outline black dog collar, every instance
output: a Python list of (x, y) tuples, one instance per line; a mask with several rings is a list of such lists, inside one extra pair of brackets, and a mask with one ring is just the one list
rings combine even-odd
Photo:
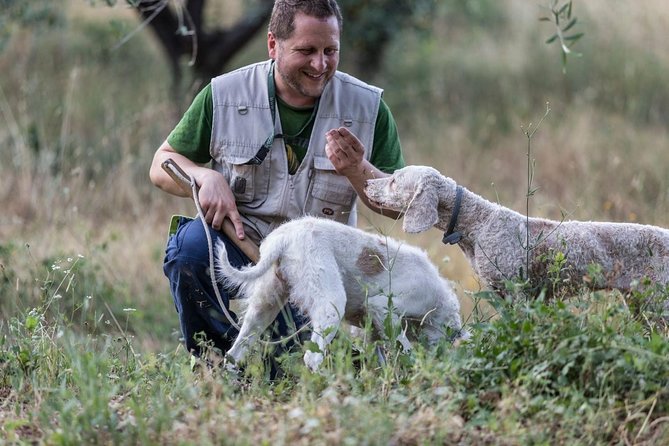
[(462, 233), (458, 231), (454, 231), (457, 221), (460, 210), (463, 193), (463, 189), (459, 184), (456, 188), (456, 195), (455, 202), (452, 215), (447, 230), (444, 234), (442, 241), (445, 244), (451, 244), (451, 245), (459, 243), (462, 237)]

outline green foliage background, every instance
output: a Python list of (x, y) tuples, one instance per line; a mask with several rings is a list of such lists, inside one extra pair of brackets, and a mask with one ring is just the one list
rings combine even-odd
[[(190, 359), (178, 344), (178, 323), (161, 265), (169, 215), (194, 212), (190, 201), (165, 196), (148, 183), (150, 157), (178, 119), (168, 91), (170, 73), (149, 33), (143, 31), (118, 49), (114, 46), (138, 25), (135, 16), (120, 4), (111, 9), (99, 2), (68, 1), (53, 8), (51, 2), (2, 0), (0, 20), (0, 389), (0, 441), (54, 444), (91, 443), (191, 443), (420, 444), (443, 443), (660, 443), (667, 438), (668, 342), (657, 302), (668, 290), (652, 287), (652, 295), (585, 294), (564, 303), (526, 302), (508, 305), (486, 297), (458, 249), (441, 245), (438, 231), (417, 235), (402, 234), (394, 223), (364, 212), (361, 226), (384, 232), (425, 248), (443, 273), (457, 282), (464, 315), (476, 336), (469, 344), (404, 355), (384, 343), (392, 361), (379, 368), (372, 344), (339, 334), (323, 375), (306, 374), (298, 351), (282, 359), (286, 377), (269, 383), (260, 356), (239, 382), (201, 367), (192, 372)], [(552, 111), (533, 139), (536, 193), (532, 201), (532, 215), (590, 220), (635, 221), (669, 227), (669, 130), (669, 53), (664, 32), (669, 24), (669, 7), (661, 0), (640, 3), (593, 0), (573, 3), (584, 36), (573, 48), (583, 56), (569, 58), (564, 75), (559, 47), (545, 43), (555, 30), (537, 19), (546, 13), (540, 2), (470, 0), (440, 3), (416, 28), (394, 37), (385, 53), (381, 71), (370, 81), (381, 86), (397, 120), (408, 163), (432, 165), (483, 196), (524, 213), (525, 209), (526, 147), (522, 129), (543, 117), (547, 101)], [(266, 57), (264, 37), (260, 35), (236, 62), (236, 66)], [(226, 18), (239, 13), (241, 3), (230, 1), (217, 6)], [(342, 48), (342, 69), (355, 71), (350, 48)]]

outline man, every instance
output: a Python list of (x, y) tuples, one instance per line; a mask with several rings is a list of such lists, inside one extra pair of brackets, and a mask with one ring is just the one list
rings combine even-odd
[[(319, 216), (354, 225), (356, 193), (367, 206), (380, 213), (367, 200), (362, 190), (365, 180), (385, 176), (404, 165), (398, 134), (391, 113), (381, 98), (381, 90), (338, 71), (342, 18), (336, 0), (276, 0), (270, 21), (267, 43), (270, 60), (250, 65), (217, 77), (201, 92), (168, 138), (155, 153), (150, 172), (151, 181), (162, 190), (175, 195), (186, 195), (160, 165), (170, 157), (197, 182), (203, 215), (213, 237), (224, 241), (232, 265), (247, 265), (251, 261), (221, 230), (224, 219), (230, 219), (239, 239), (249, 238), (257, 243), (284, 221), (307, 214)], [(208, 272), (209, 254), (203, 226), (200, 221), (181, 218), (167, 245), (164, 270), (169, 280), (186, 347), (192, 354), (199, 355), (202, 335), (225, 353), (237, 334), (221, 313)], [(235, 291), (220, 288), (226, 306)], [(279, 332), (286, 332), (286, 321), (279, 316)]]

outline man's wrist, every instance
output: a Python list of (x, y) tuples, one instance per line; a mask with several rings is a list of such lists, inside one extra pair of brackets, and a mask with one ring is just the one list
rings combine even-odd
[(351, 169), (350, 173), (345, 174), (346, 178), (352, 179), (365, 180), (374, 178), (378, 176), (374, 174), (377, 170), (369, 161), (365, 160), (357, 165)]

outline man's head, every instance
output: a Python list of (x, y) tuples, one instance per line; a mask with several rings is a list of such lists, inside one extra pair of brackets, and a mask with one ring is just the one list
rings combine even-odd
[(341, 12), (335, 0), (276, 0), (270, 21), (268, 36), (268, 47), (269, 55), (275, 62), (277, 92), (283, 100), (294, 106), (309, 106), (321, 95), (326, 84), (336, 71), (339, 60), (340, 34), (342, 22)]
[(300, 13), (316, 18), (325, 19), (334, 16), (337, 20), (340, 32), (342, 27), (342, 17), (340, 9), (335, 0), (276, 0), (273, 9), (269, 25), (269, 32), (273, 34), (276, 39), (285, 40), (291, 37), (295, 29), (295, 14)]

